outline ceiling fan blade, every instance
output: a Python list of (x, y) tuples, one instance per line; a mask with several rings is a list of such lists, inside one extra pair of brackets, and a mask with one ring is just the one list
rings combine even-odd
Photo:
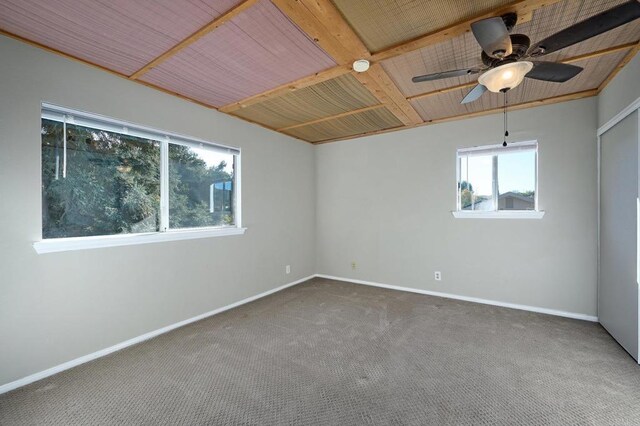
[(481, 84), (477, 84), (466, 96), (462, 99), (461, 104), (464, 104), (472, 102), (476, 100), (482, 96), (487, 90), (486, 86), (485, 86)]
[(512, 54), (512, 45), (508, 30), (501, 16), (478, 21), (471, 24), (472, 31), (476, 39), (486, 54), (495, 58), (502, 58)]
[(584, 68), (577, 66), (568, 64), (549, 62), (534, 62), (534, 66), (532, 70), (527, 73), (525, 77), (544, 81), (557, 82), (561, 83), (569, 80), (581, 72)]
[(416, 83), (436, 80), (462, 76), (467, 75), (480, 73), (480, 69), (461, 69), (459, 70), (454, 70), (436, 73), (426, 75), (418, 76), (412, 78), (412, 82)]
[(640, 3), (636, 0), (632, 0), (622, 4), (569, 27), (535, 44), (530, 50), (532, 56), (539, 56), (551, 53), (580, 42), (623, 25), (640, 17)]

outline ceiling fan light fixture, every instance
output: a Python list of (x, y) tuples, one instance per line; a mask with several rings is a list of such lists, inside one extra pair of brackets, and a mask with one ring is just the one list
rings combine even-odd
[(485, 86), (489, 91), (497, 93), (517, 87), (523, 80), (525, 76), (533, 67), (533, 63), (528, 61), (519, 61), (517, 62), (512, 62), (493, 68), (481, 75), (478, 79), (479, 83)]
[(359, 73), (367, 71), (369, 69), (370, 65), (369, 61), (364, 59), (360, 59), (353, 62), (353, 70)]

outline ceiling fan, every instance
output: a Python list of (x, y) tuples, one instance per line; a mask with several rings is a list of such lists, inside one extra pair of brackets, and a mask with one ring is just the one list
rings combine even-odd
[(474, 74), (479, 74), (478, 83), (460, 102), (464, 104), (477, 100), (486, 90), (503, 93), (519, 85), (525, 77), (545, 81), (561, 83), (570, 80), (584, 69), (574, 65), (553, 62), (537, 61), (533, 62), (528, 60), (543, 56), (583, 41), (623, 25), (640, 17), (640, 0), (631, 0), (564, 29), (531, 46), (529, 37), (523, 34), (510, 34), (517, 21), (517, 14), (509, 13), (501, 17), (488, 18), (472, 23), (471, 28), (474, 36), (483, 50), (481, 56), (484, 67), (454, 70), (413, 77), (412, 81), (416, 83)]

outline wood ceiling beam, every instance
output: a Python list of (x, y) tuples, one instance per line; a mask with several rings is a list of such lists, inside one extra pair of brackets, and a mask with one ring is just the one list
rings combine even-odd
[[(318, 45), (341, 65), (350, 65), (355, 59), (368, 59), (371, 55), (363, 42), (340, 13), (330, 0), (272, 0), (274, 4), (294, 22), (301, 30), (309, 35)], [(404, 124), (414, 124), (422, 121), (419, 115), (380, 65), (373, 64), (367, 72), (354, 74), (359, 81)]]
[[(270, 99), (344, 75), (352, 71), (351, 63), (358, 58), (369, 58), (370, 54), (363, 43), (346, 22), (332, 4), (325, 1), (273, 0), (273, 3), (326, 52), (338, 62), (337, 66), (319, 72), (279, 86), (269, 90), (223, 106), (218, 109), (226, 114)], [(330, 29), (323, 22), (329, 22)]]
[(633, 48), (637, 46), (638, 42), (630, 42), (632, 43), (627, 43), (610, 47), (596, 51), (586, 53), (586, 54), (579, 55), (568, 58), (562, 59), (556, 62), (564, 63), (566, 64), (580, 61), (590, 59), (601, 56)]
[(182, 50), (218, 28), (255, 4), (259, 0), (245, 0), (221, 15), (217, 17), (187, 37), (159, 56), (157, 57), (129, 76), (130, 79), (135, 80), (139, 78), (146, 73)]
[[(568, 64), (602, 56), (622, 51), (633, 48), (639, 49), (640, 43), (638, 42), (632, 42), (610, 47), (596, 51), (559, 60), (556, 62)], [(406, 99), (410, 101), (425, 98), (461, 89), (473, 87), (477, 84), (477, 80), (472, 82), (465, 83), (440, 89), (411, 96)], [(619, 64), (619, 67), (626, 65), (626, 63), (621, 66)]]
[(614, 69), (605, 79), (598, 87), (598, 93), (600, 93), (613, 79), (622, 68), (629, 63), (640, 50), (640, 41), (638, 41), (633, 47)]
[[(385, 129), (358, 135), (329, 139), (317, 142), (313, 144), (321, 144), (334, 142), (362, 137), (363, 135), (367, 136), (371, 135), (382, 134), (394, 131), (407, 129), (446, 122), (499, 113), (503, 112), (503, 107), (499, 107), (492, 109), (458, 115), (431, 120), (411, 126), (407, 126), (400, 128)], [(594, 88), (569, 94), (511, 105), (509, 107), (510, 110), (517, 110), (558, 103), (581, 99), (598, 95), (598, 89)]]
[[(640, 49), (640, 41), (617, 45), (592, 52), (563, 59), (557, 62), (564, 63), (571, 63), (594, 58), (618, 52), (629, 49), (632, 49), (629, 53), (603, 83), (599, 86), (598, 91), (601, 91), (619, 70), (631, 60)], [(367, 107), (314, 120), (278, 129), (276, 131), (282, 131), (331, 120), (373, 109), (377, 109), (386, 106), (383, 104), (379, 104), (371, 107)], [(473, 82), (465, 83), (411, 96), (406, 98), (408, 101), (415, 100), (475, 86), (478, 82), (474, 81)], [(360, 76), (359, 80), (364, 84), (372, 85), (377, 87), (377, 83), (369, 79), (363, 78), (367, 73), (362, 74), (354, 73), (356, 77)], [(467, 114), (451, 118), (435, 120), (436, 122), (449, 121), (449, 120), (465, 118), (478, 115), (480, 113), (473, 113), (473, 115)], [(529, 104), (542, 105), (541, 101), (535, 101), (522, 104), (519, 108), (529, 107)], [(565, 95), (558, 98), (549, 98), (552, 99), (559, 99), (558, 102), (564, 101), (566, 96), (572, 98), (566, 100), (572, 100), (575, 94)], [(376, 91), (381, 94), (381, 89), (372, 89), (375, 95)], [(386, 131), (397, 130), (398, 128), (383, 130)], [(409, 124), (406, 128), (416, 127)], [(590, 93), (589, 90), (584, 93)], [(489, 113), (494, 112), (491, 109)], [(378, 64), (374, 64), (374, 68)], [(339, 138), (337, 140), (343, 140)]]
[(383, 104), (405, 125), (411, 125), (424, 122), (421, 117), (387, 74), (380, 64), (372, 64), (367, 72), (361, 73), (354, 73), (354, 76)]
[[(73, 61), (108, 73), (115, 76), (131, 81), (128, 75), (116, 71), (95, 63), (61, 51), (57, 49), (44, 45), (40, 43), (0, 29), (0, 35), (8, 37), (43, 50), (47, 52), (52, 53)], [(133, 80), (133, 82), (191, 102), (207, 108), (217, 110), (216, 107), (189, 97), (169, 90), (141, 80)]]
[[(563, 0), (519, 0), (490, 12), (480, 14), (437, 31), (397, 45), (373, 54), (368, 58), (372, 62), (377, 62), (448, 40), (470, 31), (470, 24), (478, 20), (501, 15), (508, 12), (516, 12), (519, 16), (519, 22), (525, 22), (530, 20), (534, 11), (544, 6), (556, 3)], [(274, 3), (284, 11), (292, 9), (291, 15), (308, 15), (305, 19), (299, 18), (300, 22), (296, 22), (304, 31), (305, 22), (312, 22), (307, 24), (310, 37), (317, 34), (322, 27), (307, 17), (313, 12), (324, 20), (335, 20), (339, 28), (332, 37), (339, 40), (352, 39), (353, 35), (358, 37), (334, 6), (325, 0), (307, 1), (302, 6), (301, 0), (274, 0)], [(266, 92), (223, 106), (218, 110), (228, 113), (232, 112), (240, 108), (255, 104), (297, 89), (328, 80), (336, 77), (336, 69), (332, 68), (301, 79), (286, 84)], [(327, 50), (332, 43), (325, 36), (313, 39), (320, 44), (321, 40)], [(366, 53), (361, 51), (363, 55), (353, 55), (353, 58), (367, 57)], [(346, 41), (344, 45), (357, 45), (352, 41)], [(306, 14), (301, 13), (299, 8), (308, 9)], [(343, 64), (350, 67), (351, 62)]]
[(564, 0), (518, 0), (507, 5), (482, 14), (477, 15), (471, 18), (460, 21), (442, 29), (436, 31), (396, 45), (378, 52), (372, 54), (372, 61), (378, 62), (449, 40), (470, 31), (471, 24), (479, 20), (502, 15), (513, 11), (522, 17), (530, 17), (534, 11), (542, 7), (557, 3)]
[(479, 83), (475, 81), (470, 82), (444, 88), (407, 97), (407, 100), (411, 101), (445, 93), (461, 89), (473, 87)]
[(335, 59), (338, 64), (351, 64), (355, 59), (364, 58), (369, 58), (370, 54), (366, 47), (333, 5), (327, 0), (271, 0), (275, 5), (293, 22), (326, 52)]
[[(291, 3), (303, 1), (308, 9), (323, 19), (335, 20), (332, 17), (339, 16), (337, 20), (340, 29), (329, 37), (320, 32), (316, 33), (333, 44), (360, 48), (360, 54), (352, 57), (368, 57), (373, 62), (391, 58), (414, 50), (445, 41), (469, 31), (470, 24), (478, 20), (516, 10), (520, 21), (530, 20), (534, 10), (544, 6), (556, 3), (562, 0), (520, 0), (488, 13), (476, 16), (443, 29), (370, 55), (357, 36), (333, 6), (322, 0), (315, 1), (295, 0)], [(0, 29), (0, 34), (114, 75), (211, 109), (219, 109), (213, 106), (155, 85), (135, 79), (155, 66), (235, 17), (240, 13), (255, 4), (258, 0), (246, 0), (215, 19), (133, 74), (129, 76), (89, 61)], [(597, 88), (551, 98), (512, 105), (511, 109), (521, 109), (584, 98), (599, 94), (615, 76), (640, 50), (640, 41), (633, 43), (628, 43), (565, 59), (559, 62), (568, 63), (575, 62), (627, 49), (631, 49), (604, 81)], [(221, 108), (221, 112), (231, 112), (242, 107), (257, 103), (352, 72), (350, 63), (331, 68), (275, 88)], [(315, 143), (326, 143), (421, 126), (474, 117), (501, 112), (502, 108), (488, 110), (448, 117), (346, 137), (321, 141)], [(380, 104), (280, 129), (276, 129), (241, 117), (245, 121), (251, 122), (268, 129), (279, 131), (317, 123), (387, 106)], [(407, 101), (473, 86), (476, 82), (471, 82), (409, 97)], [(378, 87), (372, 90), (382, 92), (379, 82), (374, 82)], [(315, 24), (310, 24), (317, 30), (321, 28)], [(281, 3), (285, 0), (272, 0)], [(314, 39), (319, 43), (321, 38)]]
[(340, 118), (372, 110), (383, 108), (386, 106), (382, 104), (377, 104), (371, 106), (365, 107), (328, 116), (317, 119), (284, 127), (278, 129), (276, 130), (280, 132), (306, 126), (315, 124)]
[(292, 82), (281, 85), (264, 92), (257, 94), (233, 103), (228, 104), (219, 108), (219, 111), (226, 113), (231, 113), (239, 109), (248, 107), (252, 105), (266, 101), (303, 88), (318, 84), (331, 79), (347, 74), (351, 72), (351, 65), (339, 65)]
[[(0, 29), (0, 35), (5, 36), (54, 54), (84, 65), (106, 72), (111, 75), (124, 79), (128, 82), (138, 84), (158, 91), (204, 107), (213, 110), (219, 110), (214, 106), (203, 102), (169, 90), (141, 80), (131, 80), (128, 75), (113, 70), (92, 62), (44, 45), (40, 43)], [(264, 124), (242, 117), (237, 118), (252, 123), (269, 130), (275, 131), (276, 129)], [(300, 139), (302, 141), (310, 143), (311, 142)]]
[[(556, 103), (576, 100), (597, 95), (597, 88), (595, 88), (558, 96), (525, 102), (508, 106), (510, 111), (554, 104)], [(497, 107), (491, 109), (448, 117), (440, 118), (432, 120), (429, 120), (425, 123), (434, 124), (457, 120), (461, 119), (477, 117), (496, 113), (500, 113), (504, 111), (504, 107)]]

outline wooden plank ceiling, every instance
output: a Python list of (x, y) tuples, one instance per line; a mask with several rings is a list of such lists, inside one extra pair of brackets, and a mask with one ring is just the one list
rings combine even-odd
[[(625, 0), (203, 0), (112, 0), (108, 2), (96, 0), (1, 0), (0, 5), (0, 33), (106, 70), (128, 79), (312, 143), (323, 143), (393, 130), (496, 112), (502, 104), (502, 96), (488, 92), (478, 101), (463, 106), (458, 102), (476, 82), (476, 75), (415, 84), (410, 81), (412, 76), (479, 65), (481, 49), (469, 31), (473, 21), (517, 11), (519, 20), (514, 33), (527, 34), (533, 42), (620, 3)], [(640, 20), (547, 56), (545, 60), (573, 63), (586, 69), (572, 80), (562, 84), (528, 80), (509, 93), (509, 103), (516, 109), (596, 95), (640, 48)], [(368, 72), (358, 74), (350, 68), (354, 60), (363, 58), (373, 63)]]

